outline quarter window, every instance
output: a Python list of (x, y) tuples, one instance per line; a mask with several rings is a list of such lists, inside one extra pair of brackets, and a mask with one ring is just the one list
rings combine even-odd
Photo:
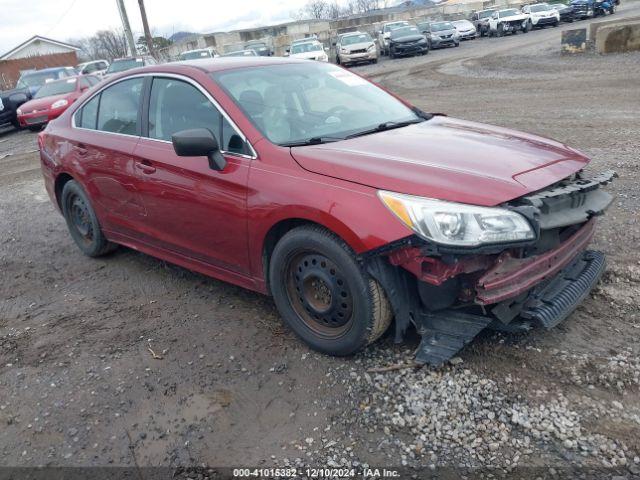
[(122, 81), (104, 90), (101, 95), (100, 107), (98, 114), (98, 130), (109, 132), (133, 135), (137, 135), (139, 130), (138, 119), (138, 113), (143, 83), (143, 78), (135, 78)]
[(96, 130), (98, 107), (100, 99), (100, 95), (98, 95), (85, 104), (76, 114), (76, 125), (82, 128), (92, 129)]

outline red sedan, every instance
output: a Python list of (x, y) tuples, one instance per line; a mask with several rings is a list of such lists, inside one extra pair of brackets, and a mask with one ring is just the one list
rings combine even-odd
[(39, 136), (43, 175), (50, 198), (65, 217), (72, 239), (87, 256), (104, 255), (123, 245), (219, 279), (272, 296), (285, 322), (314, 349), (333, 355), (350, 355), (380, 337), (394, 319), (398, 341), (412, 323), (423, 338), (416, 359), (440, 365), (486, 327), (521, 332), (535, 325), (550, 328), (568, 316), (598, 280), (604, 268), (604, 255), (586, 249), (595, 229), (595, 218), (613, 199), (602, 188), (615, 174), (609, 171), (590, 178), (581, 171), (590, 160), (573, 148), (538, 136), (423, 112), (353, 73), (331, 64), (278, 58), (227, 58), (142, 68), (126, 72), (85, 94)]
[(69, 77), (47, 83), (41, 87), (31, 100), (23, 104), (16, 112), (20, 126), (28, 128), (35, 131), (39, 130), (50, 121), (57, 118), (88, 89), (100, 82), (100, 79), (95, 76), (87, 75), (83, 76)]

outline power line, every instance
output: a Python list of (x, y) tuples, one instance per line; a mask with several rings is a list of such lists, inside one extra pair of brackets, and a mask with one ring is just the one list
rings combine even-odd
[(72, 0), (71, 4), (70, 5), (67, 9), (55, 23), (45, 34), (45, 36), (48, 36), (60, 23), (66, 16), (68, 14), (75, 4), (77, 0)]

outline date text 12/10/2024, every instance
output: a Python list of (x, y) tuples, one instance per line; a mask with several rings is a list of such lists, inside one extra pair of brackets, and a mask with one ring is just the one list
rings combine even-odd
[(308, 478), (365, 478), (369, 479), (386, 478), (400, 478), (399, 470), (383, 468), (364, 468), (360, 469), (348, 468), (238, 468), (233, 470), (233, 477), (238, 478), (293, 478), (297, 477)]

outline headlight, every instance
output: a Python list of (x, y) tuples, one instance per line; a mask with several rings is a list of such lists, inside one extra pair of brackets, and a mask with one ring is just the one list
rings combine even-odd
[(348, 54), (349, 52), (349, 50), (345, 48), (341, 48), (341, 53)]
[(17, 115), (22, 115), (22, 111), (19, 107), (16, 111)]
[(483, 207), (437, 200), (385, 191), (378, 191), (378, 195), (389, 210), (393, 213), (408, 227), (414, 231), (422, 238), (441, 244), (465, 247), (470, 247), (489, 244), (530, 240), (535, 238), (535, 234), (528, 221), (521, 214), (497, 207)]
[(62, 99), (55, 102), (51, 105), (51, 108), (54, 109), (60, 108), (68, 105), (68, 101), (66, 99)]
[(439, 36), (435, 34), (432, 33), (430, 36), (432, 39), (437, 39), (435, 40), (439, 39)]
[(372, 44), (366, 49), (369, 51), (374, 51), (376, 47), (374, 46), (376, 45)]
[(420, 39), (418, 42), (419, 44), (423, 44), (426, 43), (426, 39), (424, 38)]

